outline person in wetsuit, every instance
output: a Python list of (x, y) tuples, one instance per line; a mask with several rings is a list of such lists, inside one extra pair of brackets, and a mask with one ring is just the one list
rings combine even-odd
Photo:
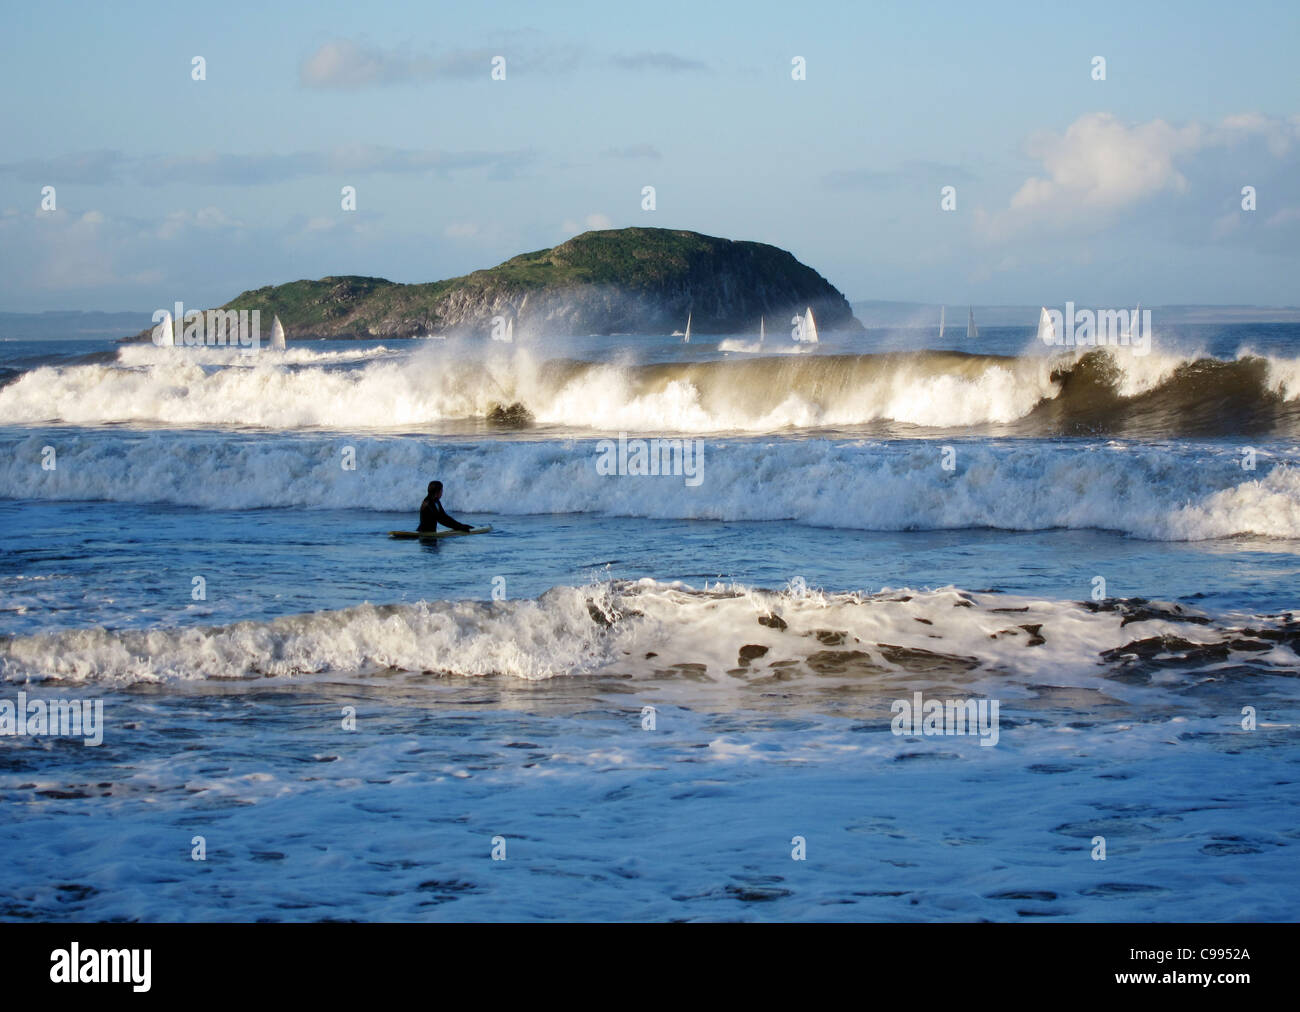
[(421, 504), (419, 524), (417, 531), (421, 533), (434, 532), (440, 523), (449, 528), (460, 531), (471, 531), (471, 526), (460, 522), (449, 516), (443, 508), (440, 501), (443, 489), (442, 483), (438, 481), (431, 481), (428, 486), (428, 494)]

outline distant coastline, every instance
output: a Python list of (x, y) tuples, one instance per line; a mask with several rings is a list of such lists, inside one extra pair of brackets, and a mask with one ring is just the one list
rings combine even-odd
[[(28, 340), (119, 339), (124, 334), (134, 334), (152, 326), (152, 311), (47, 310), (39, 312), (0, 312), (0, 340)], [(1152, 317), (1161, 325), (1203, 325), (1242, 323), (1300, 323), (1300, 307), (1290, 306), (1216, 305), (1151, 305)], [(941, 304), (882, 300), (860, 300), (851, 303), (855, 317), (868, 329), (931, 329), (937, 326)], [(1021, 305), (976, 305), (971, 308), (982, 327), (1020, 326), (1034, 327), (1041, 306)], [(949, 325), (964, 320), (965, 304), (948, 303)]]
[[(1172, 305), (1146, 305), (1157, 325), (1257, 323), (1300, 323), (1300, 306), (1208, 305), (1176, 304)], [(942, 306), (936, 303), (877, 300), (860, 300), (851, 303), (856, 317), (869, 329), (876, 327), (901, 329), (937, 327)], [(948, 327), (964, 323), (967, 309), (971, 309), (980, 326), (1036, 326), (1042, 305), (976, 305), (969, 307), (964, 303), (946, 303)], [(1101, 304), (1075, 300), (1080, 305), (1096, 306)], [(1046, 308), (1061, 308), (1049, 303)]]

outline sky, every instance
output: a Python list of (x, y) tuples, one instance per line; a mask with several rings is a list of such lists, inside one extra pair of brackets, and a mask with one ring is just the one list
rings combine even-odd
[[(244, 290), (298, 279), (359, 273), (413, 283), (464, 274), (598, 227), (657, 226), (770, 243), (789, 250), (854, 300), (1118, 307), (1183, 303), (1297, 305), (1300, 240), (1300, 5), (1292, 2), (1039, 4), (746, 2), (740, 3), (305, 3), (7, 3), (0, 63), (0, 311), (131, 310), (222, 304)], [(343, 187), (355, 187), (355, 210), (343, 209)], [(505, 80), (493, 80), (493, 58), (504, 57)], [(1243, 208), (1243, 187), (1254, 187), (1254, 210)], [(643, 209), (645, 187), (654, 186), (655, 209)]]

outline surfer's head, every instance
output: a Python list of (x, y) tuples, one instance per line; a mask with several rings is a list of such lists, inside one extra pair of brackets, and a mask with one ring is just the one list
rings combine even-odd
[(431, 481), (428, 485), (428, 494), (431, 498), (438, 499), (440, 498), (444, 487), (440, 481)]

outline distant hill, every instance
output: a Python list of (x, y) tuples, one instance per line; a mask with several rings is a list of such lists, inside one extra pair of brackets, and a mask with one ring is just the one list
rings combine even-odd
[[(350, 276), (298, 281), (246, 291), (220, 308), (261, 311), (264, 328), (278, 314), (289, 338), (408, 338), (434, 334), (489, 333), (495, 316), (512, 320), (515, 336), (642, 333), (669, 333), (683, 328), (690, 313), (693, 334), (756, 332), (763, 316), (773, 329), (787, 330), (791, 317), (811, 307), (820, 331), (862, 330), (845, 297), (823, 277), (789, 253), (771, 245), (712, 237), (688, 231), (647, 228), (588, 231), (558, 246), (517, 256), (497, 266), (461, 277), (424, 284), (400, 284), (376, 277)], [(134, 339), (148, 339), (147, 330)]]
[[(1153, 319), (1164, 325), (1208, 323), (1300, 322), (1300, 307), (1269, 307), (1238, 305), (1145, 305), (1152, 311)], [(865, 300), (851, 303), (855, 316), (868, 328), (938, 328), (940, 305), (926, 303), (876, 300)], [(1019, 326), (1036, 327), (1041, 309), (1040, 305), (974, 305), (973, 310), (977, 326)], [(965, 328), (968, 308), (967, 304), (947, 304), (946, 325), (950, 328)], [(1078, 309), (1134, 308), (1082, 303), (1076, 303)], [(1064, 306), (1058, 304), (1046, 307), (1063, 310)]]
[(80, 338), (110, 338), (150, 325), (152, 320), (152, 312), (49, 311), (40, 313), (20, 313), (0, 312), (0, 338), (20, 340), (32, 340)]

